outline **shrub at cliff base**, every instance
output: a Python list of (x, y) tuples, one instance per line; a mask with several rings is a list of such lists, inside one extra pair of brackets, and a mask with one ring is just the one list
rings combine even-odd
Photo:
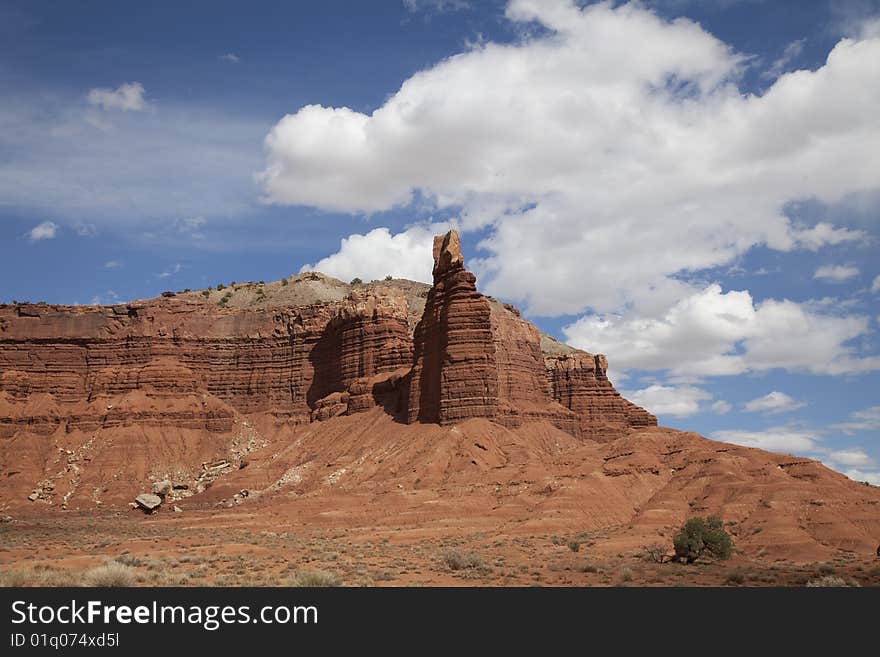
[(688, 520), (674, 537), (673, 542), (676, 559), (686, 563), (693, 563), (703, 555), (707, 555), (719, 559), (728, 559), (733, 551), (733, 542), (730, 536), (723, 528), (721, 520), (716, 517), (710, 517), (706, 519), (696, 517)]

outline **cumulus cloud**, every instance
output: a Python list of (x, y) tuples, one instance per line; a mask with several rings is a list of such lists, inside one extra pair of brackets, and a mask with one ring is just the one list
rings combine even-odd
[[(841, 446), (838, 439), (835, 446), (828, 445), (828, 438), (839, 438), (840, 432), (851, 434), (857, 431), (875, 431), (880, 428), (880, 405), (852, 413), (847, 423), (811, 428), (790, 425), (776, 426), (758, 430), (745, 430), (731, 429), (717, 431), (711, 436), (717, 440), (778, 452), (790, 453), (820, 460), (829, 467), (839, 471), (856, 481), (880, 482), (880, 472), (877, 468), (877, 462), (863, 447), (856, 445)], [(779, 397), (768, 395), (753, 402), (767, 401), (760, 405), (766, 408), (790, 405), (785, 402), (779, 403)]]
[[(305, 106), (281, 119), (266, 137), (266, 165), (259, 178), (268, 202), (317, 206), (329, 210), (372, 213), (409, 203), (415, 192), (458, 214), (463, 230), (488, 229), (481, 247), (489, 254), (474, 263), (488, 293), (526, 304), (527, 312), (546, 315), (627, 309), (646, 316), (689, 292), (675, 275), (726, 264), (758, 244), (785, 251), (854, 239), (859, 231), (795, 225), (783, 212), (788, 202), (806, 197), (832, 204), (855, 192), (878, 186), (880, 137), (874, 117), (880, 98), (877, 69), (868, 63), (880, 56), (880, 39), (841, 39), (820, 69), (783, 73), (762, 96), (741, 93), (736, 83), (745, 59), (691, 20), (665, 21), (638, 5), (593, 4), (580, 9), (570, 2), (515, 0), (507, 6), (506, 18), (519, 27), (538, 22), (546, 32), (509, 44), (486, 42), (412, 76), (380, 107), (368, 114), (344, 107)], [(847, 103), (827, 103), (831, 98), (847, 97)]]
[(814, 279), (832, 282), (842, 282), (858, 276), (859, 272), (859, 268), (849, 265), (825, 265), (818, 268), (815, 272), (813, 277)]
[(820, 222), (811, 228), (805, 228), (801, 227), (797, 230), (796, 237), (798, 247), (814, 251), (826, 245), (834, 245), (865, 240), (868, 236), (864, 231), (838, 227), (826, 222)]
[(777, 391), (773, 391), (763, 396), (749, 401), (744, 404), (744, 409), (749, 412), (756, 412), (772, 414), (792, 411), (804, 407), (806, 404), (795, 399), (783, 392)]
[(872, 293), (875, 293), (880, 292), (880, 275), (878, 275), (878, 276), (874, 278), (871, 288)]
[(857, 446), (835, 449), (824, 446), (821, 441), (822, 434), (827, 433), (827, 429), (811, 430), (785, 426), (781, 426), (758, 430), (723, 430), (715, 432), (712, 437), (717, 440), (770, 451), (799, 455), (820, 460), (829, 467), (841, 472), (854, 481), (865, 481), (880, 486), (880, 471), (876, 470), (876, 461), (862, 448)]
[(776, 452), (793, 453), (807, 453), (816, 452), (818, 436), (812, 432), (786, 427), (773, 427), (765, 430), (725, 430), (717, 431), (711, 436), (717, 440)]
[(87, 99), (90, 104), (105, 110), (138, 111), (146, 109), (145, 90), (142, 84), (138, 82), (124, 83), (115, 89), (105, 88), (93, 88), (88, 92)]
[(234, 64), (238, 64), (241, 60), (239, 56), (231, 52), (229, 52), (219, 56), (219, 60)]
[(730, 403), (724, 400), (717, 400), (711, 404), (710, 409), (715, 413), (719, 415), (723, 415), (731, 411), (733, 407)]
[(613, 354), (616, 367), (668, 371), (673, 374), (687, 376), (731, 375), (782, 368), (788, 370), (827, 374), (855, 373), (880, 369), (880, 356), (861, 356), (850, 341), (868, 333), (870, 320), (862, 315), (839, 316), (787, 300), (767, 300), (756, 304), (748, 291), (723, 291), (717, 283), (686, 296), (656, 318), (630, 318), (619, 315), (588, 315), (562, 329), (571, 345), (589, 350)]
[(667, 415), (677, 417), (688, 417), (701, 411), (700, 402), (712, 399), (711, 393), (697, 387), (686, 385), (672, 386), (655, 384), (639, 390), (621, 392), (625, 397), (657, 415)]
[(56, 237), (58, 228), (57, 224), (51, 221), (45, 221), (32, 228), (28, 233), (28, 238), (32, 241), (38, 241), (52, 239)]
[(880, 430), (880, 405), (852, 412), (847, 422), (834, 425), (834, 428), (838, 429), (846, 433), (851, 433), (859, 431), (871, 431)]
[(854, 468), (845, 471), (844, 474), (851, 479), (855, 481), (866, 481), (875, 486), (880, 486), (880, 471), (866, 471)]
[(300, 272), (315, 270), (345, 281), (358, 277), (364, 280), (381, 279), (388, 275), (395, 277), (430, 283), (433, 258), (432, 247), (434, 234), (443, 230), (444, 226), (434, 224), (430, 226), (416, 226), (393, 236), (387, 228), (377, 228), (363, 235), (357, 234), (342, 239), (339, 251), (313, 264), (305, 264)]
[(873, 460), (865, 451), (860, 448), (851, 448), (853, 449), (833, 450), (827, 453), (827, 459), (832, 462), (839, 465), (855, 467), (860, 466), (873, 466)]

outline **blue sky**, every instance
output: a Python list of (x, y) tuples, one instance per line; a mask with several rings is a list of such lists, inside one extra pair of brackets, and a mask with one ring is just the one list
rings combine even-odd
[(796, 2), (658, 0), (634, 5), (543, 1), (390, 0), (386, 2), (247, 3), (0, 2), (0, 302), (110, 303), (235, 280), (271, 280), (313, 267), (342, 278), (428, 277), (430, 235), (457, 226), (481, 289), (520, 306), (539, 327), (582, 348), (608, 353), (617, 387), (658, 414), (663, 424), (755, 446), (819, 458), (855, 478), (880, 483), (880, 346), (880, 270), (877, 240), (880, 227), (880, 1)]

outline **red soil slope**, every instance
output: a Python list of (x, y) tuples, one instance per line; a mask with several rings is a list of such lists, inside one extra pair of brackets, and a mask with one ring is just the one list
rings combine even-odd
[(613, 530), (617, 545), (638, 545), (671, 531), (689, 516), (717, 514), (730, 523), (739, 549), (799, 559), (822, 558), (837, 548), (869, 555), (880, 540), (880, 489), (858, 484), (816, 462), (710, 441), (695, 434), (657, 428), (655, 417), (619, 396), (606, 376), (606, 358), (573, 349), (543, 336), (514, 310), (480, 294), (460, 255), (457, 236), (452, 232), (435, 242), (434, 287), (399, 280), (352, 287), (314, 273), (263, 286), (250, 284), (111, 307), (70, 307), (22, 304), (0, 307), (0, 509), (16, 515), (123, 508), (154, 482), (169, 479), (174, 485), (161, 510), (223, 507), (316, 525), (409, 525), (437, 532), (502, 525), (510, 532)]

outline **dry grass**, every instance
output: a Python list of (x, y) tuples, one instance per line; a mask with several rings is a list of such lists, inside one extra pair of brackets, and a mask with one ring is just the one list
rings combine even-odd
[(116, 560), (107, 562), (105, 565), (93, 568), (87, 571), (84, 576), (84, 582), (86, 586), (103, 587), (125, 587), (132, 586), (137, 580), (135, 569)]
[(825, 575), (807, 582), (806, 587), (840, 587), (859, 586), (858, 582), (849, 583), (841, 577), (834, 575)]
[(82, 572), (63, 569), (59, 570), (51, 568), (37, 567), (30, 569), (16, 569), (3, 572), (0, 576), (0, 587), (73, 587), (82, 586)]
[[(380, 534), (350, 530), (331, 532), (280, 526), (267, 530), (147, 522), (133, 516), (131, 521), (100, 517), (34, 520), (15, 525), (15, 532), (0, 522), (0, 586), (83, 586), (91, 583), (87, 574), (92, 566), (123, 572), (119, 583), (109, 576), (99, 586), (311, 586), (337, 582), (352, 586), (420, 586), (464, 584), (518, 586), (541, 584), (556, 586), (710, 585), (801, 586), (829, 574), (840, 578), (849, 585), (880, 586), (880, 569), (874, 556), (838, 554), (826, 561), (806, 564), (760, 560), (745, 552), (729, 562), (688, 567), (672, 562), (656, 563), (633, 545), (628, 551), (601, 549), (605, 536), (594, 534), (532, 535), (511, 535), (483, 532), (449, 536), (414, 537), (407, 528), (383, 528)], [(329, 579), (312, 579), (310, 571), (330, 572)], [(580, 544), (576, 553), (567, 545), (575, 540)], [(109, 559), (119, 564), (104, 568)]]
[(341, 579), (335, 574), (327, 571), (319, 570), (308, 570), (297, 573), (289, 582), (289, 586), (314, 588), (319, 587), (336, 587), (341, 586)]
[(464, 552), (457, 550), (448, 550), (443, 555), (443, 561), (450, 570), (461, 570), (466, 569), (479, 568), (483, 566), (483, 560), (481, 556), (473, 552)]

